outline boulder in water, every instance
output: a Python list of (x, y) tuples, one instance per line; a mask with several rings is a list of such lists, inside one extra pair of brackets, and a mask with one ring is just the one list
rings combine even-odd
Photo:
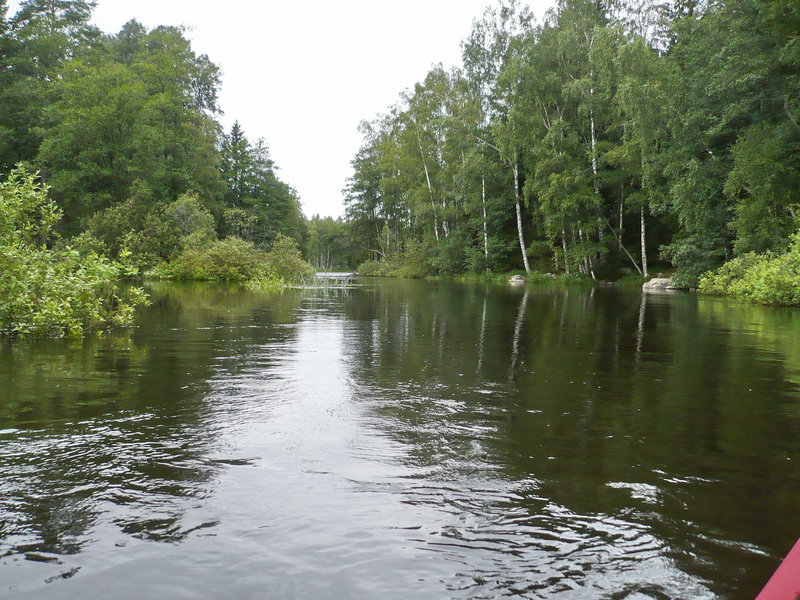
[(661, 278), (657, 277), (651, 279), (647, 282), (643, 284), (642, 289), (646, 292), (658, 292), (667, 291), (672, 288), (672, 282), (671, 278)]

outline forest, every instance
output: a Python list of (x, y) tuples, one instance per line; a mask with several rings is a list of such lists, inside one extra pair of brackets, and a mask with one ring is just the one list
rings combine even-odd
[(238, 281), (269, 285), (306, 279), (314, 272), (300, 256), (308, 229), (296, 191), (278, 177), (265, 140), (251, 140), (237, 121), (227, 131), (219, 124), (219, 68), (205, 55), (195, 53), (180, 27), (161, 26), (150, 30), (131, 20), (116, 34), (105, 34), (90, 23), (94, 3), (83, 0), (25, 0), (11, 16), (7, 0), (0, 0), (0, 178), (0, 332), (12, 335), (30, 333), (49, 335), (79, 334), (85, 329), (132, 322), (133, 307), (147, 301), (139, 288), (131, 288), (125, 298), (116, 295), (113, 283), (119, 279), (141, 277)]
[(648, 0), (559, 0), (538, 25), (524, 3), (506, 0), (488, 8), (462, 44), (462, 65), (451, 69), (435, 66), (382, 115), (361, 125), (364, 143), (353, 161), (354, 173), (346, 190), (347, 221), (370, 261), (362, 270), (376, 273), (424, 275), (521, 269), (612, 280), (626, 274), (647, 278), (654, 270), (670, 272), (678, 285), (696, 287), (704, 275), (728, 261), (725, 277), (705, 277), (708, 291), (728, 291), (732, 278), (770, 278), (788, 271), (790, 280), (772, 283), (794, 286), (787, 300), (800, 303), (800, 243), (797, 239), (800, 94), (800, 4), (792, 0), (677, 0), (668, 3)]
[[(363, 140), (344, 191), (345, 219), (304, 215), (295, 189), (280, 179), (264, 139), (249, 139), (240, 123), (223, 129), (218, 98), (220, 71), (207, 55), (196, 53), (181, 27), (161, 26), (150, 30), (133, 20), (111, 35), (90, 24), (93, 3), (86, 0), (25, 0), (13, 15), (6, 0), (0, 0), (0, 177), (3, 181), (0, 235), (0, 328), (10, 333), (34, 332), (32, 298), (45, 305), (52, 281), (77, 281), (76, 272), (93, 271), (95, 284), (122, 277), (225, 280), (266, 284), (307, 280), (315, 269), (358, 269), (360, 274), (415, 277), (524, 272), (602, 280), (645, 279), (656, 271), (671, 274), (676, 285), (768, 303), (800, 304), (800, 245), (797, 196), (800, 153), (800, 7), (795, 0), (557, 0), (540, 24), (519, 0), (499, 0), (476, 19), (463, 42), (460, 66), (435, 66), (382, 114), (359, 125)], [(125, 300), (106, 290), (104, 308), (70, 300), (96, 287), (79, 292), (66, 287), (48, 306), (53, 315), (75, 304), (77, 321), (57, 322), (55, 331), (81, 331), (89, 322), (125, 321), (142, 294)]]

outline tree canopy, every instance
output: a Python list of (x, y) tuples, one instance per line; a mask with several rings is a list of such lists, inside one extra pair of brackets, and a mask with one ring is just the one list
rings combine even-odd
[(518, 268), (579, 273), (592, 277), (627, 269), (646, 275), (654, 261), (661, 268), (675, 267), (677, 280), (695, 286), (701, 274), (744, 252), (784, 251), (797, 228), (800, 95), (800, 9), (790, 0), (715, 0), (662, 3), (651, 0), (559, 0), (541, 24), (534, 25), (526, 7), (513, 0), (500, 0), (476, 20), (463, 45), (462, 65), (449, 70), (436, 66), (383, 115), (362, 125), (363, 146), (353, 161), (354, 173), (346, 189), (347, 219), (364, 244), (364, 259), (400, 257), (411, 248), (437, 272)]

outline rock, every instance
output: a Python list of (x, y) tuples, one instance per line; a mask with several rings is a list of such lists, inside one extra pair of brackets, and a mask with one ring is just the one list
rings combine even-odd
[(520, 285), (525, 283), (525, 277), (521, 275), (514, 275), (509, 279), (509, 283), (513, 285)]
[(656, 277), (643, 284), (642, 288), (644, 292), (645, 291), (666, 291), (671, 288), (672, 284), (671, 278), (664, 278)]

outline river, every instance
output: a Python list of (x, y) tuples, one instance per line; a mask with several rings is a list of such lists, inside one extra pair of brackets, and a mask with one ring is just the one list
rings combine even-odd
[(546, 286), (525, 288), (444, 282), (363, 281), (356, 287), (264, 293), (214, 285), (152, 284), (152, 306), (141, 310), (137, 328), (83, 341), (18, 341), (0, 346), (0, 597), (48, 599), (224, 598), (300, 600), (498, 598), (630, 599), (753, 598), (800, 534), (800, 310), (757, 307), (682, 294), (649, 296), (608, 288)]

